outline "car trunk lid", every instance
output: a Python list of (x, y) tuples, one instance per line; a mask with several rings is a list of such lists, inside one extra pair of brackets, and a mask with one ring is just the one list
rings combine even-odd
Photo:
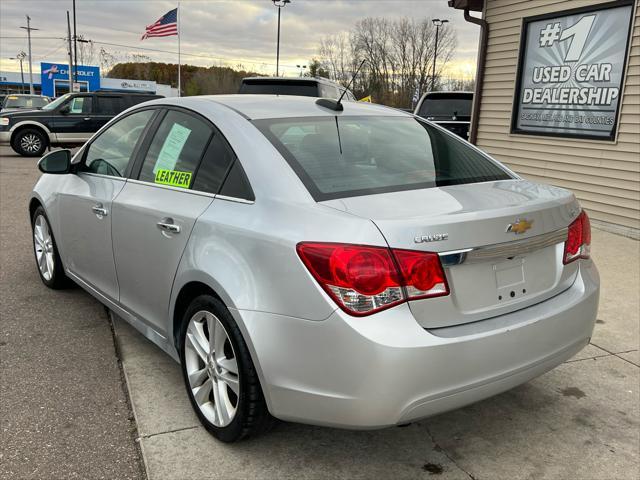
[(563, 291), (573, 283), (577, 270), (577, 264), (563, 265), (562, 256), (567, 225), (581, 212), (574, 196), (566, 190), (521, 180), (507, 180), (344, 198), (322, 202), (326, 205), (374, 221), (390, 247), (435, 252), (440, 254), (451, 292), (450, 296), (410, 301), (410, 307), (418, 322), (425, 328), (437, 328), (475, 321), (511, 312), (544, 300)]

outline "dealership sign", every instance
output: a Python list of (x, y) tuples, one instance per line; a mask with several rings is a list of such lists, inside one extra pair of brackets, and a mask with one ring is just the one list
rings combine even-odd
[(624, 76), (633, 3), (624, 1), (609, 4), (524, 19), (517, 82), (512, 121), (512, 133), (520, 133), (556, 136), (602, 139), (614, 139)]
[[(41, 65), (41, 84), (42, 94), (48, 96), (57, 96), (58, 93), (55, 88), (56, 84), (60, 84), (65, 85), (68, 91), (69, 69), (68, 65), (42, 62)], [(94, 91), (100, 89), (100, 71), (99, 67), (87, 66), (79, 66), (77, 68), (77, 81), (79, 85), (85, 86), (84, 90), (89, 91)]]

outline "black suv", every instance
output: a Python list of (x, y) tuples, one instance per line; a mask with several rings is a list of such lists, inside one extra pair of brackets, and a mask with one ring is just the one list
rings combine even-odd
[(468, 140), (473, 99), (473, 92), (429, 92), (422, 97), (417, 106), (414, 113), (419, 116), (438, 124), (456, 134), (466, 140)]
[(124, 93), (91, 92), (93, 93), (70, 93), (59, 98), (38, 110), (19, 111), (0, 114), (0, 145), (10, 145), (15, 152), (24, 156), (41, 156), (48, 146), (75, 146), (83, 143), (117, 114), (134, 105), (150, 100), (163, 97), (159, 95)]

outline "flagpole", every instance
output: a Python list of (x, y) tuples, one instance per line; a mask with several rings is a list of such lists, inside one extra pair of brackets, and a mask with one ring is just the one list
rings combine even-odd
[(181, 41), (180, 36), (181, 38), (180, 23), (180, 2), (178, 2), (177, 14), (178, 46), (178, 97), (182, 96), (181, 95)]

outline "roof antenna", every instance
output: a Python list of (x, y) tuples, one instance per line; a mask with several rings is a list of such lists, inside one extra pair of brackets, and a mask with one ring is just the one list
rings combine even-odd
[(347, 91), (351, 86), (355, 78), (366, 61), (366, 59), (363, 59), (350, 81), (341, 94), (337, 101), (332, 99), (324, 98), (319, 98), (315, 103), (319, 106), (327, 108), (331, 110), (338, 111), (343, 111), (343, 106), (341, 101)]

